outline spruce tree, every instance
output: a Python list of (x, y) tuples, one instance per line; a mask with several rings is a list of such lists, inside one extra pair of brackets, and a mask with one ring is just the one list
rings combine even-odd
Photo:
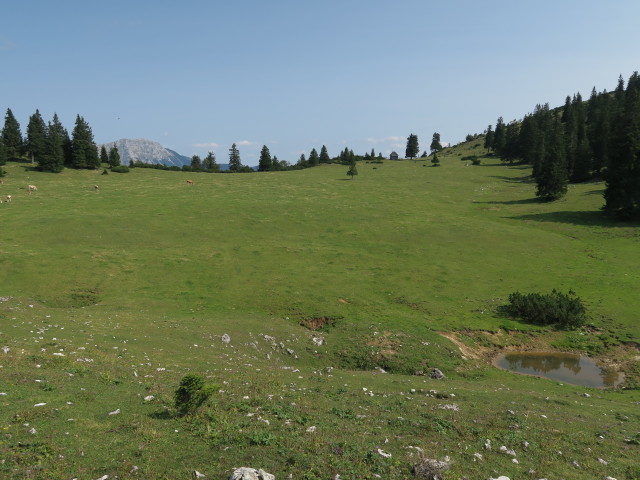
[(228, 169), (232, 172), (239, 172), (242, 168), (241, 160), (239, 150), (234, 142), (229, 150), (229, 165)]
[(347, 175), (351, 177), (352, 181), (354, 177), (354, 176), (358, 175), (357, 167), (355, 162), (354, 162), (352, 163), (351, 163), (347, 172)]
[(115, 145), (111, 147), (111, 148), (108, 155), (108, 162), (111, 168), (119, 166), (121, 164), (119, 152), (116, 146)]
[(2, 139), (0, 135), (0, 166), (2, 166), (6, 164), (7, 160), (7, 153)]
[(418, 136), (412, 133), (411, 133), (407, 139), (407, 143), (405, 153), (405, 158), (409, 158), (412, 159), (418, 155), (419, 149)]
[(432, 166), (436, 167), (440, 166), (440, 161), (437, 155), (437, 151), (434, 151), (433, 156), (431, 160)]
[(27, 127), (26, 152), (32, 163), (40, 162), (42, 158), (46, 153), (46, 150), (47, 127), (38, 109), (34, 114), (30, 116), (29, 122)]
[(308, 166), (305, 154), (303, 153), (302, 153), (299, 158), (297, 164), (298, 167), (305, 168)]
[(492, 126), (493, 125), (489, 125), (487, 129), (485, 134), (484, 147), (487, 151), (488, 152), (492, 150), (493, 149), (494, 137), (494, 132)]
[(259, 159), (258, 170), (264, 172), (272, 170), (272, 158), (269, 150), (267, 146), (263, 145), (260, 155)]
[(64, 163), (65, 159), (64, 152), (64, 145), (65, 137), (61, 132), (57, 125), (50, 121), (47, 130), (45, 153), (38, 161), (38, 170), (59, 173), (64, 169)]
[(430, 150), (432, 153), (441, 151), (443, 147), (442, 146), (440, 142), (440, 135), (437, 131), (433, 134), (432, 141), (430, 146)]
[(620, 96), (623, 103), (622, 108), (614, 119), (610, 152), (609, 163), (606, 174), (605, 202), (605, 210), (622, 219), (635, 219), (640, 218), (640, 78), (635, 71), (628, 82), (626, 92)]
[(220, 168), (216, 161), (215, 153), (210, 151), (209, 151), (207, 155), (204, 159), (202, 163), (203, 169), (209, 172), (215, 172), (213, 173), (219, 172)]
[(308, 162), (311, 167), (316, 166), (319, 164), (319, 156), (315, 148), (313, 148), (311, 152), (309, 157)]
[(23, 146), (23, 140), (19, 123), (15, 118), (10, 108), (8, 108), (6, 112), (4, 126), (2, 130), (2, 139), (5, 149), (6, 154), (8, 159), (18, 158), (22, 154)]
[(192, 171), (200, 171), (202, 168), (202, 163), (201, 158), (197, 155), (193, 155), (191, 158), (190, 166)]
[(540, 173), (536, 178), (537, 184), (536, 196), (545, 201), (550, 201), (557, 200), (563, 197), (567, 192), (568, 176), (566, 161), (565, 142), (562, 122), (557, 117), (554, 122), (549, 143)]
[(109, 158), (105, 145), (102, 145), (100, 151), (100, 160), (102, 164), (108, 164), (109, 162)]
[(52, 134), (62, 141), (61, 142), (63, 153), (63, 164), (68, 165), (71, 161), (71, 141), (67, 130), (61, 123), (56, 113), (54, 113), (52, 121), (49, 124), (48, 130), (50, 135)]
[(75, 126), (72, 133), (71, 148), (71, 167), (78, 169), (92, 169), (99, 168), (100, 164), (100, 159), (98, 153), (97, 147), (94, 141), (92, 132), (90, 127), (83, 117), (77, 115)]
[(330, 157), (329, 157), (327, 149), (325, 145), (323, 145), (320, 152), (319, 158), (319, 162), (322, 163), (330, 163), (331, 161)]
[(506, 143), (506, 128), (502, 117), (499, 117), (497, 121), (495, 129), (493, 142), (492, 146), (492, 150), (496, 152), (500, 157), (504, 156), (504, 151)]

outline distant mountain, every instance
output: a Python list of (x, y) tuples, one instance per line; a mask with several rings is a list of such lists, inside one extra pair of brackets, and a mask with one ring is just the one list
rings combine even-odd
[[(181, 155), (174, 151), (164, 147), (160, 143), (145, 139), (122, 139), (104, 144), (107, 152), (115, 145), (120, 156), (120, 160), (123, 165), (128, 165), (130, 161), (134, 162), (138, 161), (151, 164), (163, 164), (169, 166), (175, 166), (182, 167), (182, 165), (190, 165), (192, 158)], [(103, 145), (98, 145), (99, 150)]]

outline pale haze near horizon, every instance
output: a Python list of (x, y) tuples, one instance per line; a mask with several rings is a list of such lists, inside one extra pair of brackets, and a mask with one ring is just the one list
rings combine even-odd
[(316, 2), (294, 1), (165, 1), (55, 2), (28, 1), (5, 4), (0, 21), (0, 110), (11, 109), (25, 134), (29, 117), (37, 108), (48, 122), (56, 111), (70, 133), (78, 113), (90, 124), (97, 144), (125, 138), (146, 138), (187, 156), (215, 151), (219, 163), (226, 163), (232, 142), (239, 146), (243, 164), (256, 165), (262, 144), (280, 159), (295, 163), (301, 153), (326, 145), (332, 157), (347, 146), (358, 154), (396, 151), (403, 156), (408, 134), (418, 134), (421, 150), (428, 150), (433, 132), (439, 132), (443, 142), (458, 143), (468, 134), (480, 133), (500, 116), (506, 121), (522, 118), (538, 104), (562, 105), (566, 96), (580, 92), (586, 100), (592, 90), (614, 90), (619, 74), (626, 80), (640, 63), (640, 1), (523, 1), (434, 1), (398, 0), (393, 2), (352, 0)]

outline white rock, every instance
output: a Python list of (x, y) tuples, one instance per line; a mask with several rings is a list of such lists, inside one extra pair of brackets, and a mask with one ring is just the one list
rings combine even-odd
[(474, 461), (479, 460), (483, 460), (483, 458), (482, 454), (478, 453), (474, 453), (473, 456), (475, 457)]
[(117, 415), (121, 413), (121, 411), (119, 408), (113, 411), (108, 413), (108, 415)]
[(226, 334), (223, 334), (221, 338), (223, 343), (228, 344), (231, 342), (231, 339), (229, 335), (225, 333)]
[(243, 467), (235, 470), (231, 475), (228, 480), (275, 480), (275, 476), (266, 472), (261, 469), (257, 470), (253, 468)]
[(33, 406), (36, 407), (44, 406), (47, 404), (45, 403), (38, 403)]
[(149, 396), (145, 396), (144, 399), (146, 401), (150, 401), (154, 399), (155, 397), (152, 395), (147, 395)]
[(35, 428), (32, 428), (27, 432), (33, 435), (35, 435), (37, 432)]
[(306, 432), (312, 433), (316, 432), (317, 428), (316, 426), (311, 426), (305, 430), (308, 431)]
[(484, 447), (486, 450), (490, 450), (491, 448), (491, 441), (488, 439), (486, 439), (485, 442)]
[(386, 458), (390, 458), (392, 455), (392, 454), (384, 452), (382, 449), (378, 448), (377, 451), (378, 454)]
[(109, 475), (105, 475), (101, 477), (96, 480), (107, 480), (109, 477)]
[(195, 479), (199, 479), (207, 477), (205, 475), (201, 473), (196, 470), (194, 470), (193, 473), (193, 478)]
[(601, 458), (598, 458), (598, 462), (604, 465), (608, 465), (608, 462), (605, 460)]

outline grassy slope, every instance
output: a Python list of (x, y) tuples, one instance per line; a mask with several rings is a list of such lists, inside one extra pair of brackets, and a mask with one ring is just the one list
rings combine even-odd
[[(0, 405), (2, 472), (17, 478), (96, 478), (106, 473), (124, 478), (186, 478), (194, 468), (220, 479), (234, 466), (249, 464), (298, 478), (328, 478), (327, 472), (349, 478), (405, 478), (417, 445), (433, 457), (448, 455), (453, 459), (451, 478), (523, 475), (531, 467), (544, 477), (575, 476), (574, 459), (583, 465), (580, 478), (632, 477), (637, 446), (623, 441), (637, 431), (637, 392), (591, 392), (592, 398), (579, 396), (585, 389), (498, 372), (479, 361), (463, 360), (454, 345), (434, 333), (439, 330), (521, 330), (507, 341), (526, 344), (531, 338), (573, 347), (602, 348), (602, 336), (613, 342), (638, 339), (638, 224), (614, 225), (600, 216), (602, 183), (573, 186), (565, 200), (547, 205), (535, 202), (527, 168), (505, 166), (486, 158), (482, 166), (466, 167), (460, 157), (473, 152), (468, 144), (443, 155), (440, 169), (409, 161), (358, 165), (359, 175), (351, 181), (342, 166), (328, 166), (295, 172), (240, 175), (187, 174), (135, 169), (127, 175), (66, 171), (59, 175), (39, 174), (11, 164), (0, 195), (13, 194), (13, 203), (0, 205), (0, 297), (12, 297), (0, 304), (0, 342), (11, 349), (0, 357)], [(496, 316), (494, 309), (513, 291), (546, 291), (573, 288), (588, 304), (596, 330), (581, 335), (549, 332)], [(176, 419), (166, 409), (179, 379), (187, 370), (206, 374), (226, 390), (198, 418)], [(346, 368), (374, 363), (405, 373), (440, 366), (450, 378), (440, 383), (420, 377), (352, 371)], [(337, 325), (323, 333), (327, 344), (316, 349), (299, 321), (311, 317), (334, 317)], [(480, 450), (486, 438), (518, 450), (522, 439), (533, 444), (516, 465), (504, 455)], [(432, 388), (457, 395), (447, 399), (427, 395)], [(37, 183), (39, 191), (27, 197), (26, 184)], [(377, 446), (394, 455), (388, 460), (374, 452)], [(221, 333), (231, 334), (231, 346), (221, 344)], [(259, 334), (274, 336), (279, 344), (274, 347)], [(472, 461), (476, 451), (486, 455), (484, 461)], [(607, 467), (596, 461), (598, 455), (611, 461)], [(459, 411), (438, 408), (455, 402)], [(305, 432), (312, 424), (319, 428), (315, 435)], [(296, 350), (295, 359), (279, 345)], [(326, 366), (343, 366), (328, 374)], [(121, 407), (121, 416), (106, 415)]]

